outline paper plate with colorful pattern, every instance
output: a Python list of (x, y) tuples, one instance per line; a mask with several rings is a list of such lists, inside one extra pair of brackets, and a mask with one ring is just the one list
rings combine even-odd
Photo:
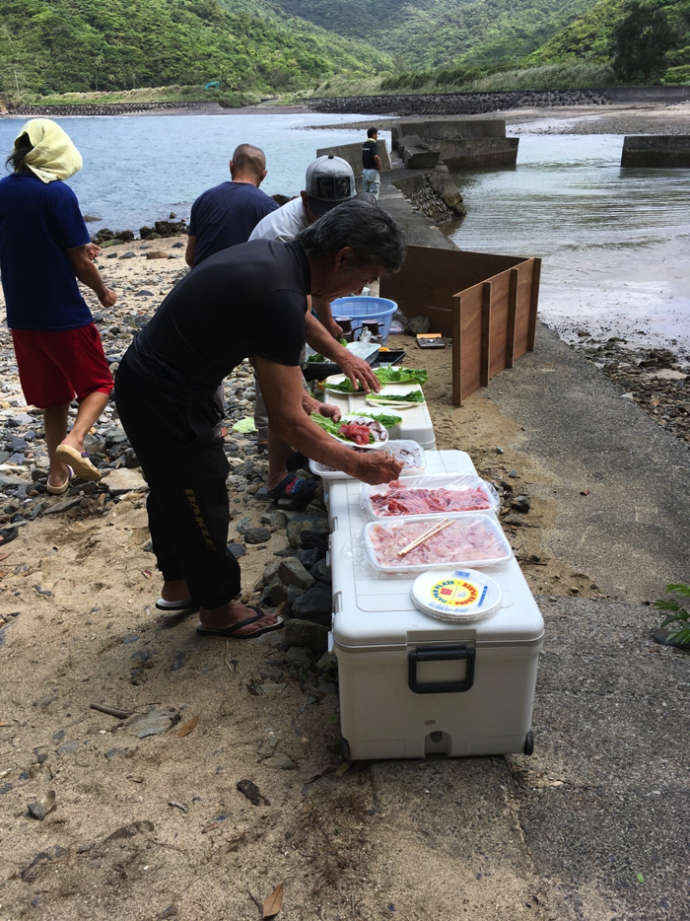
[(457, 624), (477, 621), (489, 616), (501, 606), (502, 592), (497, 582), (483, 573), (473, 569), (464, 569), (450, 570), (428, 570), (416, 578), (411, 589), (411, 597), (416, 607), (424, 613), (444, 622)]

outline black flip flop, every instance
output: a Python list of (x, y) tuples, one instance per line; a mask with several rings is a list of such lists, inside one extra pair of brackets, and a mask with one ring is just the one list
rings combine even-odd
[(265, 634), (282, 628), (284, 624), (283, 617), (278, 617), (275, 623), (263, 627), (253, 633), (245, 634), (238, 634), (237, 631), (246, 626), (261, 620), (266, 614), (259, 608), (251, 606), (251, 610), (255, 612), (254, 616), (238, 622), (234, 623), (230, 627), (214, 629), (201, 626), (197, 627), (197, 633), (201, 635), (210, 636), (219, 636), (228, 638), (243, 639), (253, 639)]

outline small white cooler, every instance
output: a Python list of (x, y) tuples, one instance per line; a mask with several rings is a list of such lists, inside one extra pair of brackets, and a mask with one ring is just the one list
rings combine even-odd
[[(331, 561), (334, 609), (332, 639), (338, 662), (341, 726), (345, 752), (351, 759), (421, 758), (434, 753), (458, 756), (532, 752), (531, 721), (538, 662), (544, 627), (542, 617), (514, 556), (500, 565), (481, 569), (502, 589), (502, 606), (482, 620), (458, 625), (442, 622), (420, 611), (411, 600), (411, 588), (417, 573), (387, 576), (377, 572), (367, 558), (361, 537), (368, 518), (360, 506), (360, 482), (339, 480), (331, 485), (329, 507), (331, 523)], [(426, 452), (427, 473), (476, 473), (469, 456), (461, 451)]]

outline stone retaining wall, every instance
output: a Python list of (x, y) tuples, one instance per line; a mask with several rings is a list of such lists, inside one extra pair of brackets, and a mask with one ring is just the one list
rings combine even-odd
[(162, 110), (192, 110), (208, 108), (208, 103), (186, 102), (173, 102), (133, 103), (117, 103), (97, 105), (88, 104), (44, 105), (32, 105), (8, 106), (8, 115), (35, 116), (89, 116), (118, 115), (151, 112)]
[(312, 109), (322, 112), (413, 115), (418, 114), (474, 114), (518, 108), (584, 105), (608, 105), (617, 103), (654, 101), (672, 103), (690, 99), (690, 86), (672, 87), (631, 87), (552, 91), (519, 91), (434, 94), (396, 94), (313, 99), (308, 102)]

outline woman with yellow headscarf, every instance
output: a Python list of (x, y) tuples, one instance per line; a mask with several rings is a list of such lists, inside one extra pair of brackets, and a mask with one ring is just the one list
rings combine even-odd
[[(71, 478), (99, 479), (99, 472), (84, 453), (84, 437), (105, 408), (114, 383), (92, 315), (77, 286), (77, 279), (92, 289), (104, 307), (115, 305), (117, 295), (104, 283), (93, 261), (99, 248), (92, 244), (74, 192), (63, 182), (82, 167), (82, 157), (64, 130), (55, 121), (40, 118), (28, 121), (19, 132), (7, 162), (14, 172), (0, 181), (0, 272), (22, 387), (27, 403), (45, 409), (45, 433), (50, 465), (46, 487), (48, 494), (60, 495), (68, 490)], [(69, 405), (76, 395), (80, 407), (71, 432), (67, 427)]]

